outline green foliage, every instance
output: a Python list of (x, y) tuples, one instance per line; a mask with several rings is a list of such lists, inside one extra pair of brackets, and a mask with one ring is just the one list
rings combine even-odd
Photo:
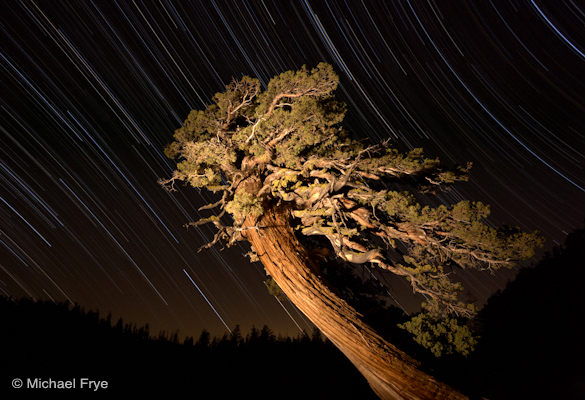
[(178, 128), (174, 133), (175, 143), (183, 143), (203, 141), (209, 139), (212, 135), (214, 130), (217, 126), (217, 121), (219, 114), (219, 108), (213, 105), (204, 110), (192, 110), (189, 114), (182, 127)]
[[(247, 98), (252, 99), (260, 90), (261, 82), (257, 79), (245, 76), (239, 81), (233, 80), (226, 88), (225, 92), (219, 92), (214, 95), (212, 99), (222, 115), (226, 114), (229, 111), (234, 111), (235, 107), (240, 104), (241, 100)], [(232, 118), (240, 116), (252, 117), (253, 109), (249, 107), (243, 107), (235, 111), (236, 115)]]
[[(439, 265), (424, 264), (418, 261), (421, 257), (416, 258), (412, 256), (404, 256), (403, 259), (408, 264), (404, 265), (399, 264), (408, 274), (405, 279), (409, 280), (414, 279), (418, 285), (424, 287), (426, 291), (436, 295), (438, 301), (429, 303), (429, 305), (435, 305), (437, 313), (442, 312), (445, 304), (449, 306), (453, 305), (457, 305), (457, 299), (459, 294), (463, 288), (462, 284), (451, 280), (448, 273), (445, 273), (443, 266)], [(422, 252), (424, 248), (419, 246), (412, 252), (415, 257), (417, 252)]]
[(413, 335), (415, 341), (432, 352), (437, 357), (450, 354), (458, 353), (467, 356), (474, 350), (477, 340), (467, 325), (463, 324), (456, 318), (437, 318), (426, 312), (422, 312), (413, 317), (407, 322), (397, 325), (401, 328), (406, 330)]
[(382, 205), (384, 209), (389, 217), (402, 217), (400, 218), (412, 217), (418, 215), (421, 206), (415, 200), (414, 196), (407, 192), (399, 192), (391, 191), (386, 194), (386, 198)]
[(293, 190), (299, 187), (301, 183), (298, 178), (298, 174), (285, 174), (282, 178), (272, 181), (272, 190), (278, 191), (279, 189), (286, 190)]
[(287, 71), (271, 79), (265, 92), (258, 96), (258, 106), (256, 110), (256, 116), (261, 117), (267, 112), (277, 96), (289, 98), (298, 98), (302, 96), (305, 99), (317, 96), (327, 96), (336, 89), (338, 82), (338, 78), (330, 64), (323, 63), (319, 63), (318, 66), (310, 71), (304, 66), (299, 71)]
[(235, 194), (232, 200), (226, 204), (225, 209), (227, 212), (233, 215), (234, 219), (238, 220), (242, 220), (249, 214), (258, 217), (263, 213), (263, 209), (261, 204), (258, 198), (252, 194), (245, 192), (240, 192)]

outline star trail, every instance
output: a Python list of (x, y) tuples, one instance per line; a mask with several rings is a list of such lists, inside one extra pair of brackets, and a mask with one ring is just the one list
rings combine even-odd
[[(448, 164), (473, 162), (471, 181), (442, 196), (445, 203), (466, 198), (491, 203), (493, 220), (544, 233), (549, 247), (562, 242), (567, 233), (584, 224), (585, 193), (585, 6), (574, 1), (517, 0), (472, 2), (432, 1), (278, 1), (60, 1), (5, 1), (0, 12), (0, 72), (1, 76), (0, 147), (0, 292), (6, 296), (69, 301), (160, 330), (196, 335), (204, 327), (215, 333), (228, 332), (240, 323), (242, 329), (267, 324), (281, 334), (295, 334), (311, 325), (291, 304), (268, 294), (261, 265), (248, 262), (244, 245), (222, 250), (220, 245), (199, 253), (195, 249), (211, 240), (214, 232), (208, 227), (183, 228), (185, 223), (209, 215), (197, 209), (213, 200), (213, 195), (186, 187), (172, 193), (164, 191), (156, 181), (171, 174), (174, 167), (161, 152), (190, 110), (204, 107), (233, 77), (254, 76), (265, 86), (274, 74), (324, 61), (332, 64), (341, 78), (338, 95), (350, 109), (343, 126), (357, 135), (377, 142), (389, 138), (402, 150), (419, 147)], [(465, 278), (473, 296), (483, 301), (511, 276), (469, 275)], [(393, 277), (376, 274), (395, 303), (408, 309), (407, 284)]]

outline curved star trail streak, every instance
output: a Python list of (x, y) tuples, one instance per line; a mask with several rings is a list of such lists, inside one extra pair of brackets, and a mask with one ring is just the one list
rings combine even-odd
[[(183, 228), (184, 223), (209, 215), (196, 209), (214, 200), (211, 194), (186, 188), (167, 194), (155, 183), (174, 169), (161, 151), (192, 108), (203, 108), (231, 77), (257, 76), (264, 86), (274, 74), (323, 61), (333, 64), (342, 79), (338, 95), (350, 105), (345, 127), (376, 142), (390, 137), (401, 150), (418, 147), (448, 163), (474, 162), (471, 182), (441, 196), (443, 203), (468, 198), (491, 203), (494, 223), (507, 222), (527, 230), (538, 229), (547, 236), (549, 246), (563, 241), (566, 233), (584, 223), (585, 185), (585, 8), (576, 1), (509, 0), (480, 2), (434, 1), (263, 0), (259, 1), (70, 1), (28, 0), (5, 2), (0, 13), (0, 292), (7, 296), (67, 300), (161, 330), (196, 336), (204, 326), (216, 335), (241, 324), (243, 330), (266, 323), (279, 333), (295, 334), (311, 325), (291, 304), (267, 295), (261, 266), (246, 262), (244, 245), (221, 251), (219, 247), (197, 254), (194, 250), (213, 238), (209, 227)], [(471, 298), (482, 302), (512, 275), (492, 276), (463, 274)], [(409, 312), (414, 306), (407, 283), (376, 271), (372, 276), (386, 289), (390, 300)]]

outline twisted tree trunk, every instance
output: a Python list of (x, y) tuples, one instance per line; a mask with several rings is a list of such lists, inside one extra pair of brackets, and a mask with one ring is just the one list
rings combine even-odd
[(346, 355), (367, 380), (374, 392), (382, 399), (461, 399), (465, 396), (418, 369), (416, 361), (378, 335), (373, 329), (363, 322), (360, 314), (346, 302), (333, 293), (319, 278), (315, 271), (314, 261), (309, 257), (307, 250), (294, 235), (290, 221), (290, 210), (285, 207), (265, 208), (264, 214), (257, 219), (249, 215), (243, 225), (243, 229), (257, 226), (261, 229), (244, 229), (243, 234), (254, 247), (267, 272), (276, 282), (288, 297), (323, 333), (337, 347)]

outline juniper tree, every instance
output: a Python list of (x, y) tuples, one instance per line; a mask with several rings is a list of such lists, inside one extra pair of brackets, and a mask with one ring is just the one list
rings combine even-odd
[[(486, 223), (490, 208), (480, 202), (461, 201), (451, 205), (421, 201), (421, 192), (428, 199), (459, 181), (466, 181), (471, 164), (447, 169), (435, 158), (426, 157), (420, 148), (401, 153), (387, 142), (372, 144), (353, 138), (341, 125), (346, 112), (346, 105), (333, 96), (339, 80), (330, 65), (321, 63), (316, 68), (285, 72), (273, 78), (264, 91), (257, 79), (246, 77), (231, 82), (222, 93), (217, 93), (205, 109), (191, 111), (183, 126), (174, 132), (174, 141), (164, 150), (167, 156), (178, 161), (172, 177), (159, 181), (166, 188), (173, 191), (178, 180), (218, 194), (218, 201), (200, 208), (204, 210), (217, 209), (217, 213), (187, 225), (213, 224), (217, 229), (213, 240), (202, 248), (224, 241), (228, 247), (243, 239), (251, 244), (250, 258), (262, 262), (272, 285), (276, 283), (284, 293), (359, 369), (381, 398), (422, 398), (457, 397), (461, 395), (419, 370), (418, 363), (375, 332), (348, 302), (336, 295), (319, 273), (318, 263), (324, 258), (334, 258), (347, 263), (390, 272), (406, 279), (415, 293), (424, 295), (423, 312), (401, 326), (414, 334), (417, 341), (437, 354), (453, 351), (468, 353), (473, 345), (473, 336), (461, 321), (474, 315), (474, 308), (460, 299), (462, 285), (453, 279), (452, 271), (458, 268), (492, 271), (513, 266), (517, 261), (531, 257), (540, 240), (536, 233), (525, 233), (509, 228), (496, 229)], [(326, 243), (316, 258), (304, 239), (315, 237)]]

